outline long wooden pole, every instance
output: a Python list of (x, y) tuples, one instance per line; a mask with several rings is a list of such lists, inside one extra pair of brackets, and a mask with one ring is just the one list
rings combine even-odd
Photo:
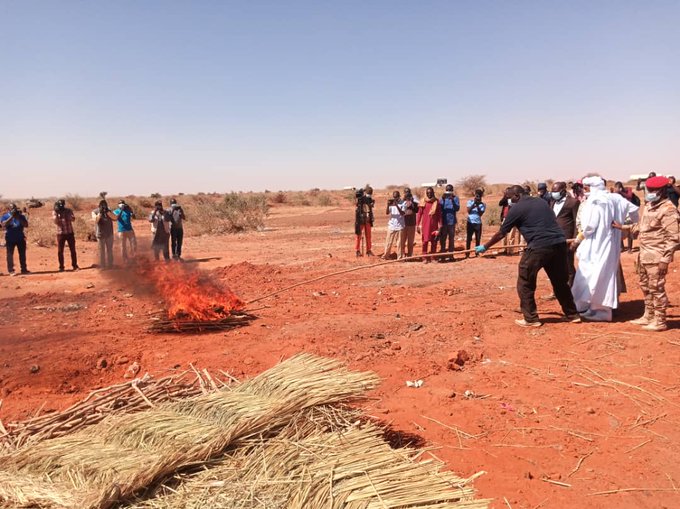
[[(475, 253), (475, 249), (469, 249), (469, 250), (441, 253), (416, 255), (406, 258), (386, 261), (354, 267), (327, 274), (308, 280), (303, 281), (246, 302), (246, 306), (270, 298), (298, 287), (332, 277), (356, 271), (378, 267), (392, 264), (405, 262), (417, 259), (442, 258), (455, 255)], [(519, 249), (527, 246), (524, 244), (510, 246), (504, 246), (488, 250), (497, 252), (509, 249)]]

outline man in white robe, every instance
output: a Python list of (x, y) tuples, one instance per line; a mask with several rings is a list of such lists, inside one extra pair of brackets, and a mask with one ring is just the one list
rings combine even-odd
[(620, 237), (615, 238), (611, 224), (615, 217), (615, 207), (606, 190), (604, 180), (598, 176), (583, 178), (584, 188), (588, 194), (588, 198), (581, 206), (581, 231), (578, 235), (575, 244), (578, 266), (572, 288), (575, 304), (582, 318), (589, 321), (612, 321), (612, 310), (618, 306), (617, 272), (620, 254)]

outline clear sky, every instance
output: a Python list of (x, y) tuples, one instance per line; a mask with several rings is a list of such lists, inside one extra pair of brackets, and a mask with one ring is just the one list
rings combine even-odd
[(372, 0), (64, 1), (0, 0), (0, 150), (1, 194), (7, 197), (95, 194), (104, 189), (113, 195), (241, 190), (335, 188), (351, 185), (419, 183), (445, 176), (454, 181), (467, 174), (482, 173), (495, 182), (567, 178), (598, 170), (611, 179), (651, 171), (680, 174), (680, 1), (635, 0), (539, 1)]

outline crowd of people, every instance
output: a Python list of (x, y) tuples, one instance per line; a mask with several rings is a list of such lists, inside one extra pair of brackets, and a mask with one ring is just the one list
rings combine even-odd
[[(114, 268), (114, 231), (118, 235), (122, 264), (128, 264), (134, 261), (137, 251), (137, 241), (132, 221), (135, 217), (134, 211), (124, 200), (120, 200), (116, 209), (111, 210), (106, 200), (102, 199), (96, 209), (92, 211), (91, 216), (94, 223), (94, 235), (98, 242), (99, 258), (99, 268), (104, 270)], [(152, 239), (151, 246), (155, 260), (160, 260), (161, 253), (165, 261), (175, 260), (182, 261), (183, 223), (186, 219), (183, 208), (172, 198), (168, 209), (164, 208), (162, 201), (156, 201), (148, 220), (151, 225)], [(28, 215), (12, 202), (6, 213), (0, 217), (0, 225), (5, 231), (7, 270), (10, 276), (16, 275), (13, 253), (18, 252), (20, 274), (29, 274), (26, 255), (27, 247), (25, 230), (29, 227)], [(60, 199), (55, 202), (52, 217), (56, 230), (58, 270), (62, 273), (65, 269), (64, 251), (67, 245), (69, 249), (71, 266), (74, 271), (79, 270), (74, 225), (76, 218), (72, 209), (66, 207), (65, 200)]]
[[(572, 183), (555, 182), (549, 190), (546, 183), (539, 183), (535, 196), (529, 186), (514, 185), (507, 188), (499, 202), (501, 213), (501, 228), (485, 243), (481, 245), (482, 219), (486, 211), (483, 188), (475, 190), (474, 196), (466, 201), (467, 214), (465, 256), (481, 255), (498, 242), (504, 241), (507, 255), (520, 246), (523, 252), (518, 269), (517, 289), (523, 318), (515, 321), (522, 327), (538, 327), (542, 325), (538, 315), (535, 294), (539, 270), (544, 269), (554, 291), (548, 298), (557, 299), (567, 321), (574, 323), (584, 321), (611, 321), (620, 296), (626, 289), (620, 258), (623, 248), (631, 253), (633, 238), (639, 238), (639, 255), (636, 266), (645, 300), (645, 313), (631, 322), (649, 331), (667, 330), (665, 276), (674, 253), (680, 246), (680, 213), (677, 208), (680, 192), (673, 177), (661, 177), (652, 172), (635, 187), (645, 192), (645, 204), (640, 215), (641, 201), (634, 191), (617, 181), (613, 188), (607, 189), (606, 180), (597, 174)], [(424, 200), (420, 201), (405, 187), (403, 196), (395, 190), (385, 206), (388, 219), (387, 237), (381, 258), (394, 259), (392, 248), (396, 245), (396, 259), (414, 258), (415, 234), (421, 234), (422, 255), (415, 256), (430, 264), (433, 258), (441, 262), (453, 261), (455, 230), (460, 209), (460, 200), (450, 183), (438, 198), (433, 187), (426, 188)], [(356, 192), (357, 205), (355, 218), (356, 256), (373, 255), (371, 233), (375, 221), (373, 190), (369, 186)], [(475, 250), (469, 249), (474, 236)]]
[[(387, 200), (385, 212), (388, 217), (387, 234), (384, 250), (380, 257), (387, 260), (395, 256), (392, 249), (396, 249), (396, 259), (413, 258), (416, 234), (421, 235), (422, 255), (442, 254), (436, 259), (440, 262), (453, 261), (454, 243), (460, 208), (460, 199), (454, 192), (453, 185), (447, 184), (441, 198), (436, 198), (434, 187), (427, 187), (422, 202), (414, 196), (410, 188), (404, 188), (403, 195), (397, 190), (393, 191), (392, 197)], [(370, 186), (356, 190), (355, 232), (355, 241), (356, 257), (364, 256), (363, 242), (365, 242), (365, 254), (373, 257), (371, 231), (375, 221), (373, 190)], [(482, 217), (486, 210), (486, 205), (483, 201), (484, 190), (480, 188), (475, 191), (474, 196), (466, 202), (467, 215), (466, 224), (466, 248), (469, 252), (473, 236), (476, 246), (480, 245), (482, 230)], [(434, 257), (423, 257), (423, 263), (430, 263)]]

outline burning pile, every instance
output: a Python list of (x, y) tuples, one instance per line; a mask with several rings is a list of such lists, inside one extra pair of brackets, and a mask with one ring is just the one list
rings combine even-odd
[(166, 316), (157, 317), (151, 329), (158, 332), (204, 331), (219, 329), (226, 329), (244, 325), (255, 317), (244, 311), (245, 303), (228, 288), (205, 272), (190, 268), (185, 264), (157, 264), (143, 264), (138, 267), (138, 274), (144, 281), (148, 281), (165, 302), (166, 308)]

